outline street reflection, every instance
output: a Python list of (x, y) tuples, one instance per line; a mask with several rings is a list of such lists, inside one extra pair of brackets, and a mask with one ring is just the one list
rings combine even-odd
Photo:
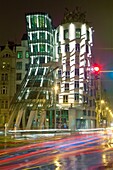
[(100, 133), (100, 130), (99, 132), (93, 133), (79, 134), (75, 134), (68, 136), (55, 136), (57, 137), (39, 139), (31, 140), (8, 141), (6, 145), (11, 147), (6, 148), (6, 147), (0, 150), (0, 169), (5, 170), (35, 169), (40, 170), (73, 170), (77, 170), (81, 169), (86, 170), (97, 170), (102, 167), (103, 168), (108, 166), (112, 166), (113, 158), (113, 149), (108, 139), (109, 139), (109, 134), (105, 133)]

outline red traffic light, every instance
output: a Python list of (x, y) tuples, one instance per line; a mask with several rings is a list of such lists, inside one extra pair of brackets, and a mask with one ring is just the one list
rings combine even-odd
[(100, 70), (101, 69), (97, 66), (96, 66), (93, 68), (95, 72), (99, 72)]
[(92, 69), (95, 74), (99, 74), (101, 69), (100, 70), (100, 66), (96, 64), (94, 66), (93, 64), (93, 69)]

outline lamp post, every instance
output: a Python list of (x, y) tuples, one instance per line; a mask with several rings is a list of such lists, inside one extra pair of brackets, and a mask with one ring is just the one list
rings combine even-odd
[(56, 130), (56, 97), (58, 89), (58, 88), (57, 84), (55, 84), (54, 89), (54, 123), (55, 123), (54, 127)]

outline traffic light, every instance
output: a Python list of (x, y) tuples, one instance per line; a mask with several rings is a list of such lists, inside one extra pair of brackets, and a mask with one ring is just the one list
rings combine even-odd
[(93, 67), (93, 73), (95, 74), (99, 74), (101, 69), (99, 65), (98, 64), (94, 64)]

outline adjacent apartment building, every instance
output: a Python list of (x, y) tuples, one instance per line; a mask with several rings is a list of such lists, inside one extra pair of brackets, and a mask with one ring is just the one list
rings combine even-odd
[(14, 42), (8, 42), (5, 46), (1, 46), (0, 49), (0, 88), (0, 127), (4, 128), (5, 123), (7, 123), (9, 119), (10, 115), (10, 110), (9, 110), (11, 102), (14, 97), (16, 93), (19, 89), (22, 81), (25, 76), (26, 73), (29, 66), (29, 62), (28, 47), (26, 37), (26, 35), (23, 35), (21, 42), (22, 43), (18, 45), (13, 43)]

